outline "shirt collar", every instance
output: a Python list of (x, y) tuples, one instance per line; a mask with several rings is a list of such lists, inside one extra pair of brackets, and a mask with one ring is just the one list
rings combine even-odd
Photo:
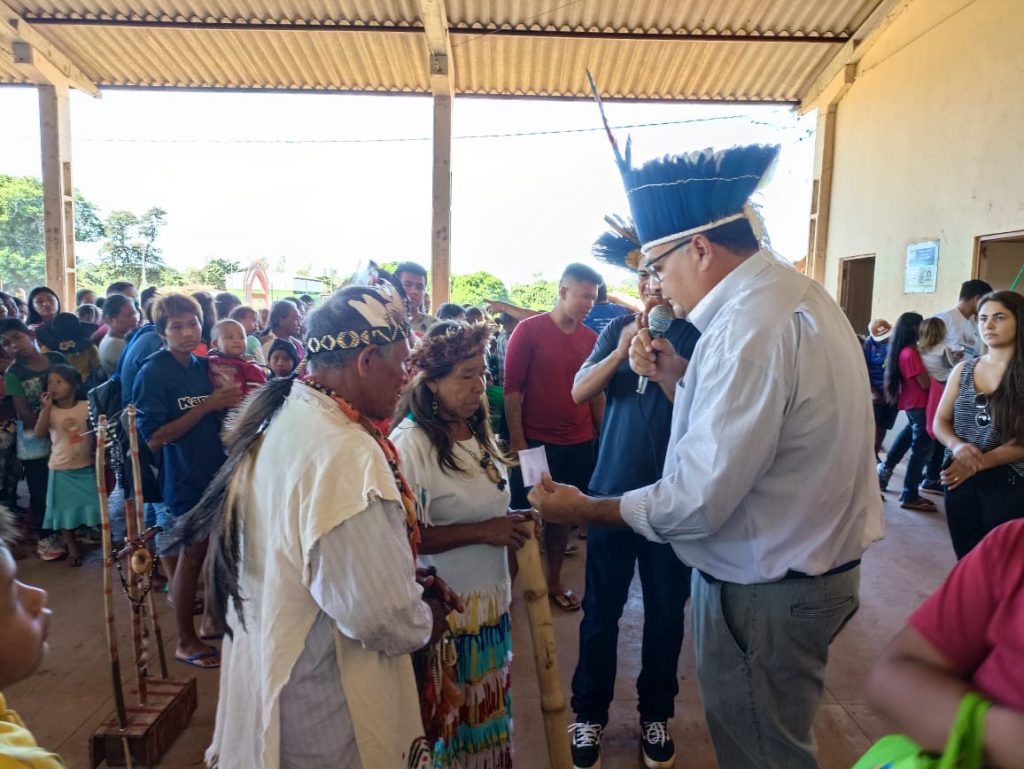
[(726, 303), (746, 284), (771, 265), (773, 259), (762, 249), (745, 260), (704, 296), (687, 316), (687, 320), (702, 333), (706, 331), (715, 317)]

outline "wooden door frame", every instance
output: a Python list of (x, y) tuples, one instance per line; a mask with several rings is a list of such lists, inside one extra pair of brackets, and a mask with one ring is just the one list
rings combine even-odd
[(863, 254), (840, 258), (839, 262), (838, 277), (837, 295), (841, 307), (845, 308), (844, 283), (845, 266), (847, 262), (868, 259), (877, 259), (877, 253), (872, 253), (868, 254)]
[(975, 236), (974, 243), (971, 274), (971, 279), (978, 279), (980, 271), (980, 262), (982, 246), (987, 243), (995, 241), (1016, 240), (1020, 240), (1024, 241), (1024, 230), (1017, 230), (987, 235)]

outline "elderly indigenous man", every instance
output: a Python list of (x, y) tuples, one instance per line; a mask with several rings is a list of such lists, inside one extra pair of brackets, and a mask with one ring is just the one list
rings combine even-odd
[[(643, 593), (644, 616), (641, 670), (637, 683), (643, 757), (648, 767), (671, 767), (676, 750), (667, 728), (679, 687), (676, 671), (683, 638), (684, 610), (690, 591), (691, 569), (680, 561), (669, 544), (652, 542), (628, 528), (594, 525), (588, 527), (584, 617), (580, 627), (579, 657), (572, 683), (572, 706), (576, 716), (571, 745), (574, 767), (585, 769), (599, 765), (601, 734), (607, 722), (616, 679), (618, 626), (637, 564)], [(669, 382), (653, 385), (638, 393), (638, 376), (630, 368), (627, 351), (640, 326), (644, 326), (652, 309), (665, 304), (659, 283), (638, 267), (640, 248), (632, 221), (607, 216), (610, 228), (595, 241), (591, 254), (600, 261), (637, 273), (639, 293), (646, 306), (643, 314), (613, 318), (602, 331), (594, 349), (575, 378), (571, 397), (581, 404), (603, 395), (606, 401), (603, 434), (589, 488), (595, 496), (616, 496), (658, 480), (669, 441), (672, 406)], [(674, 319), (664, 333), (679, 355), (690, 358), (700, 333), (685, 319)]]
[(673, 383), (674, 405), (669, 450), (661, 480), (616, 498), (596, 499), (548, 480), (531, 492), (531, 502), (551, 519), (630, 527), (651, 540), (670, 542), (680, 560), (693, 566), (692, 615), (698, 674), (709, 728), (720, 766), (736, 769), (814, 769), (817, 765), (812, 725), (822, 691), (829, 644), (858, 607), (859, 562), (868, 545), (883, 535), (882, 511), (873, 468), (872, 416), (866, 368), (848, 320), (823, 289), (760, 246), (760, 220), (747, 203), (776, 157), (778, 147), (751, 146), (660, 158), (633, 169), (627, 156), (618, 158), (648, 269), (676, 308), (702, 333), (687, 367), (668, 342), (641, 332), (630, 346), (631, 365), (654, 382)]
[(398, 295), (377, 287), (348, 286), (324, 303), (309, 319), (308, 368), (302, 377), (271, 381), (246, 403), (229, 433), (229, 459), (205, 496), (181, 524), (178, 535), (193, 540), (212, 527), (210, 575), (215, 608), (232, 632), (225, 642), (215, 734), (206, 759), (223, 769), (365, 769), (430, 766), (410, 654), (444, 633), (447, 613), (462, 606), (433, 576), (421, 576), (427, 591), (418, 582), (414, 561), (418, 532), (411, 493), (400, 472), (394, 448), (370, 423), (392, 415), (405, 380), (410, 330)]

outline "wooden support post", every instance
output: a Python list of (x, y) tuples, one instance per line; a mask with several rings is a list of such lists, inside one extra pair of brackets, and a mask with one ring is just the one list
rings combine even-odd
[(39, 94), (44, 212), (44, 237), (46, 256), (46, 284), (60, 297), (62, 306), (66, 309), (73, 308), (76, 286), (76, 265), (74, 253), (74, 220), (71, 169), (71, 141), (69, 91), (67, 84), (38, 85)]
[(816, 140), (815, 166), (806, 274), (820, 284), (824, 284), (833, 175), (837, 104), (831, 104), (819, 113)]
[(452, 125), (452, 97), (448, 95), (433, 95), (433, 170), (432, 193), (431, 284), (430, 289), (434, 309), (450, 300), (450, 233), (451, 211), (451, 172), (450, 168)]
[(431, 251), (431, 280), (430, 291), (433, 309), (450, 300), (450, 289), (451, 155), (453, 79), (453, 58), (448, 31), (449, 26), (444, 0), (417, 0), (426, 41), (429, 79), (433, 98), (433, 157)]

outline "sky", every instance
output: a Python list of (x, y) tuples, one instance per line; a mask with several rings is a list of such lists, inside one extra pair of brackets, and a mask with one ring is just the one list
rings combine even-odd
[[(430, 261), (432, 103), (429, 97), (307, 94), (105, 90), (99, 100), (73, 91), (71, 102), (73, 183), (105, 215), (114, 210), (166, 209), (168, 222), (158, 241), (167, 263), (181, 270), (217, 256), (247, 264), (265, 257), (273, 267), (283, 258), (286, 268), (353, 272), (361, 259)], [(534, 274), (554, 279), (571, 260), (592, 263), (590, 245), (602, 229), (605, 213), (628, 213), (625, 196), (593, 102), (455, 98), (453, 113), (451, 253), (453, 275), (488, 270), (509, 284), (529, 281)], [(774, 176), (759, 195), (773, 247), (789, 260), (800, 260), (806, 252), (814, 142), (814, 115), (799, 117), (790, 108), (612, 102), (605, 107), (620, 143), (631, 133), (636, 162), (667, 153), (753, 142), (779, 142), (784, 147)], [(38, 101), (33, 88), (0, 87), (0, 174), (40, 175)], [(606, 278), (615, 283), (629, 278), (606, 267)], [(77, 254), (89, 258), (96, 247), (80, 243)]]

